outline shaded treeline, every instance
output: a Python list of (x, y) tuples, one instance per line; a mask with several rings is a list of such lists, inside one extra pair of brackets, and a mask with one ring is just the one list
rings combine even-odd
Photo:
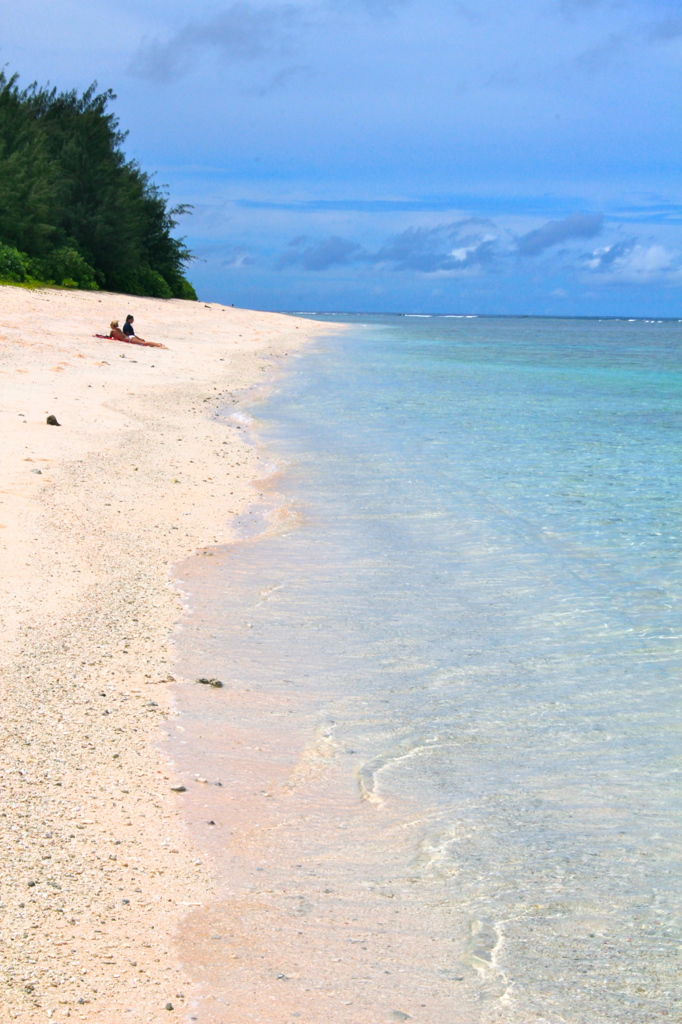
[(102, 288), (139, 295), (196, 299), (195, 291), (183, 275), (191, 254), (182, 241), (172, 236), (176, 216), (184, 212), (185, 207), (168, 208), (166, 195), (135, 162), (127, 160), (121, 148), (126, 134), (120, 131), (117, 117), (106, 109), (114, 96), (110, 90), (97, 94), (96, 83), (79, 96), (75, 90), (62, 93), (33, 84), (23, 91), (18, 88), (16, 75), (10, 77), (0, 71), (0, 279), (20, 281), (30, 277), (78, 287)]

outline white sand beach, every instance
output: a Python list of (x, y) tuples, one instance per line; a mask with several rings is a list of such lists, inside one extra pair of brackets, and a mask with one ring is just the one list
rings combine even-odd
[[(230, 540), (230, 517), (253, 500), (256, 453), (216, 411), (261, 386), (288, 355), (321, 327), (297, 318), (177, 300), (162, 301), (111, 294), (2, 287), (0, 291), (0, 412), (3, 442), (0, 452), (1, 631), (0, 890), (3, 924), (0, 940), (0, 1019), (32, 1024), (43, 1019), (153, 1022), (184, 1019), (193, 989), (179, 964), (173, 938), (184, 913), (211, 900), (210, 866), (202, 863), (179, 816), (172, 770), (158, 748), (159, 722), (170, 714), (168, 640), (181, 613), (180, 597), (169, 582), (169, 567), (193, 551)], [(130, 311), (143, 337), (166, 344), (166, 351), (93, 338)], [(60, 427), (47, 425), (46, 416), (56, 415)]]

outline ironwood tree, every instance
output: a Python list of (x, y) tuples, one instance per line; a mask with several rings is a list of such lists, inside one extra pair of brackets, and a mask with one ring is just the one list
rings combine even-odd
[(189, 206), (169, 207), (167, 194), (135, 161), (127, 160), (122, 147), (127, 133), (120, 131), (118, 118), (108, 109), (115, 96), (111, 91), (97, 92), (97, 82), (80, 94), (75, 90), (63, 92), (33, 84), (21, 91), (17, 76), (0, 72), (0, 279), (21, 281), (28, 277), (83, 288), (101, 288), (138, 295), (196, 299), (196, 293), (184, 274), (192, 255), (182, 240), (173, 235), (178, 216), (189, 211)]

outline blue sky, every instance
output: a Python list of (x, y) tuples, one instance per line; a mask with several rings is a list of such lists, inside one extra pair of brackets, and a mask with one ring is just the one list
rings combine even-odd
[(0, 59), (27, 84), (34, 80), (83, 89), (94, 79), (117, 92), (116, 111), (128, 130), (127, 152), (168, 186), (173, 200), (195, 205), (181, 227), (198, 259), (188, 272), (202, 298), (258, 308), (278, 309), (682, 316), (682, 2), (614, 0), (297, 0), (286, 3), (203, 0), (60, 0), (59, 5), (41, 0), (5, 1), (0, 39)]

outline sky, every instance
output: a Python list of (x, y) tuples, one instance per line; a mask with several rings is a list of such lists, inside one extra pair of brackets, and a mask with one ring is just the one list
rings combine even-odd
[(197, 257), (187, 272), (202, 299), (259, 309), (682, 317), (682, 0), (293, 0), (281, 3), (238, 0), (124, 0), (0, 0), (0, 61), (26, 85), (35, 80), (62, 88), (85, 88), (94, 80), (117, 93), (113, 107), (128, 134), (125, 152), (167, 188), (172, 202), (194, 206), (177, 228)]

